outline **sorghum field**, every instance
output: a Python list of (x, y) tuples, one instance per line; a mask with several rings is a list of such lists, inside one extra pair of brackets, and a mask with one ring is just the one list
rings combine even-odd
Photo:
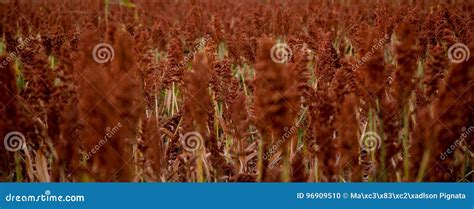
[(0, 181), (9, 182), (348, 182), (472, 182), (474, 178), (474, 51), (474, 2), (467, 0), (386, 0), (85, 0), (0, 0), (0, 139)]

